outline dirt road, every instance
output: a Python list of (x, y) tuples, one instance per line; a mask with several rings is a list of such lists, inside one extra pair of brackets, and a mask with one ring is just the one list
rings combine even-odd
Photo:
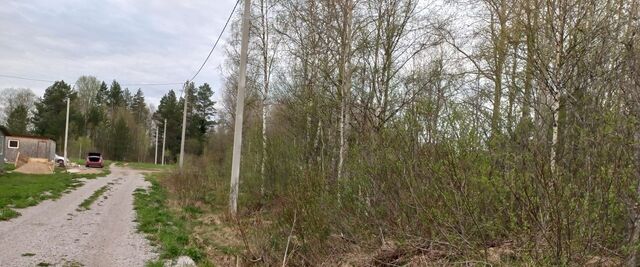
[[(112, 166), (110, 176), (86, 181), (84, 186), (77, 189), (55, 201), (46, 201), (36, 206), (21, 210), (22, 216), (5, 222), (0, 222), (0, 266), (32, 266), (49, 264), (53, 266), (143, 266), (146, 261), (156, 257), (152, 247), (142, 234), (136, 232), (135, 213), (133, 209), (133, 192), (136, 188), (149, 186), (139, 171)], [(110, 188), (91, 205), (90, 210), (77, 211), (78, 205), (106, 184)]]

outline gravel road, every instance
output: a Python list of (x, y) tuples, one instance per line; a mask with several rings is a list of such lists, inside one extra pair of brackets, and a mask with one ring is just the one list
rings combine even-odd
[[(146, 261), (158, 257), (142, 234), (136, 232), (135, 213), (133, 209), (133, 191), (137, 188), (149, 186), (140, 172), (126, 168), (122, 168), (112, 165), (110, 176), (85, 181), (85, 185), (54, 201), (48, 200), (30, 208), (18, 210), (23, 215), (9, 221), (0, 222), (0, 266), (32, 266), (49, 264), (53, 266), (143, 266)], [(105, 184), (111, 188), (93, 203), (90, 210), (76, 211), (77, 206)]]

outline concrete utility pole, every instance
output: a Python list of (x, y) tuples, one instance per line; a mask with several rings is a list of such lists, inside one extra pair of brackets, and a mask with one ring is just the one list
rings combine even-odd
[(249, 24), (251, 1), (249, 0), (244, 0), (244, 6), (242, 28), (242, 40), (240, 58), (240, 66), (238, 80), (237, 101), (236, 105), (234, 138), (231, 177), (230, 202), (230, 214), (235, 217), (237, 213), (237, 204), (239, 185), (239, 178), (241, 154), (242, 136), (243, 120), (246, 79), (247, 65), (249, 32)]
[(167, 119), (165, 119), (164, 122), (163, 140), (162, 149), (162, 154), (161, 165), (164, 165), (165, 161), (165, 153), (166, 135), (167, 123)]
[(181, 144), (179, 160), (179, 166), (181, 170), (183, 166), (184, 154), (185, 138), (186, 132), (187, 116), (188, 96), (189, 82), (186, 82), (184, 86), (184, 101), (183, 120), (182, 127), (181, 140)]
[(65, 130), (64, 152), (63, 159), (65, 161), (64, 163), (66, 166), (67, 162), (67, 151), (68, 135), (69, 121), (70, 103), (70, 97), (67, 97), (66, 117)]
[(158, 141), (159, 129), (156, 123), (155, 128), (156, 126), (155, 143), (155, 152), (154, 163), (156, 166), (158, 162), (157, 157), (158, 159)]

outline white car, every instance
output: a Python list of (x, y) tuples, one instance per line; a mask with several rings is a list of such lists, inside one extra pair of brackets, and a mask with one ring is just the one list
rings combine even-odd
[(69, 160), (64, 158), (65, 157), (60, 156), (56, 154), (54, 160), (54, 161), (58, 166), (63, 167), (69, 163)]

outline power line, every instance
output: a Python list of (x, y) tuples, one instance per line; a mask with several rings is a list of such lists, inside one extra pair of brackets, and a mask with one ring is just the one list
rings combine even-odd
[(213, 52), (217, 46), (229, 23), (237, 7), (241, 0), (237, 0), (223, 28), (214, 44), (206, 58), (198, 70), (189, 81), (193, 81), (199, 74), (206, 64), (210, 58)]
[[(1, 77), (24, 80), (42, 82), (53, 83), (57, 81), (35, 78), (31, 78), (20, 76), (10, 75), (0, 74), (0, 78)], [(183, 83), (128, 83), (126, 84), (121, 84), (121, 86), (159, 86), (176, 85), (180, 85)], [(70, 83), (73, 84), (75, 83)]]
[[(236, 10), (241, 0), (237, 0), (234, 6), (227, 19), (223, 28), (215, 42), (204, 61), (194, 75), (187, 81), (193, 81), (199, 74), (207, 63), (222, 37)], [(0, 74), (0, 77), (10, 78), (24, 80), (42, 82), (53, 83), (57, 81), (55, 81), (36, 78), (32, 78), (14, 75)], [(137, 83), (121, 84), (121, 86), (158, 86), (179, 85), (184, 84), (181, 82), (177, 82), (173, 83)]]
[(46, 82), (51, 83), (56, 81), (45, 80), (41, 79), (29, 78), (19, 76), (9, 75), (0, 74), (0, 77), (10, 78), (24, 80), (35, 81), (42, 82)]
[(180, 85), (183, 83), (138, 83), (136, 84), (123, 84), (120, 86), (159, 86), (176, 85)]

